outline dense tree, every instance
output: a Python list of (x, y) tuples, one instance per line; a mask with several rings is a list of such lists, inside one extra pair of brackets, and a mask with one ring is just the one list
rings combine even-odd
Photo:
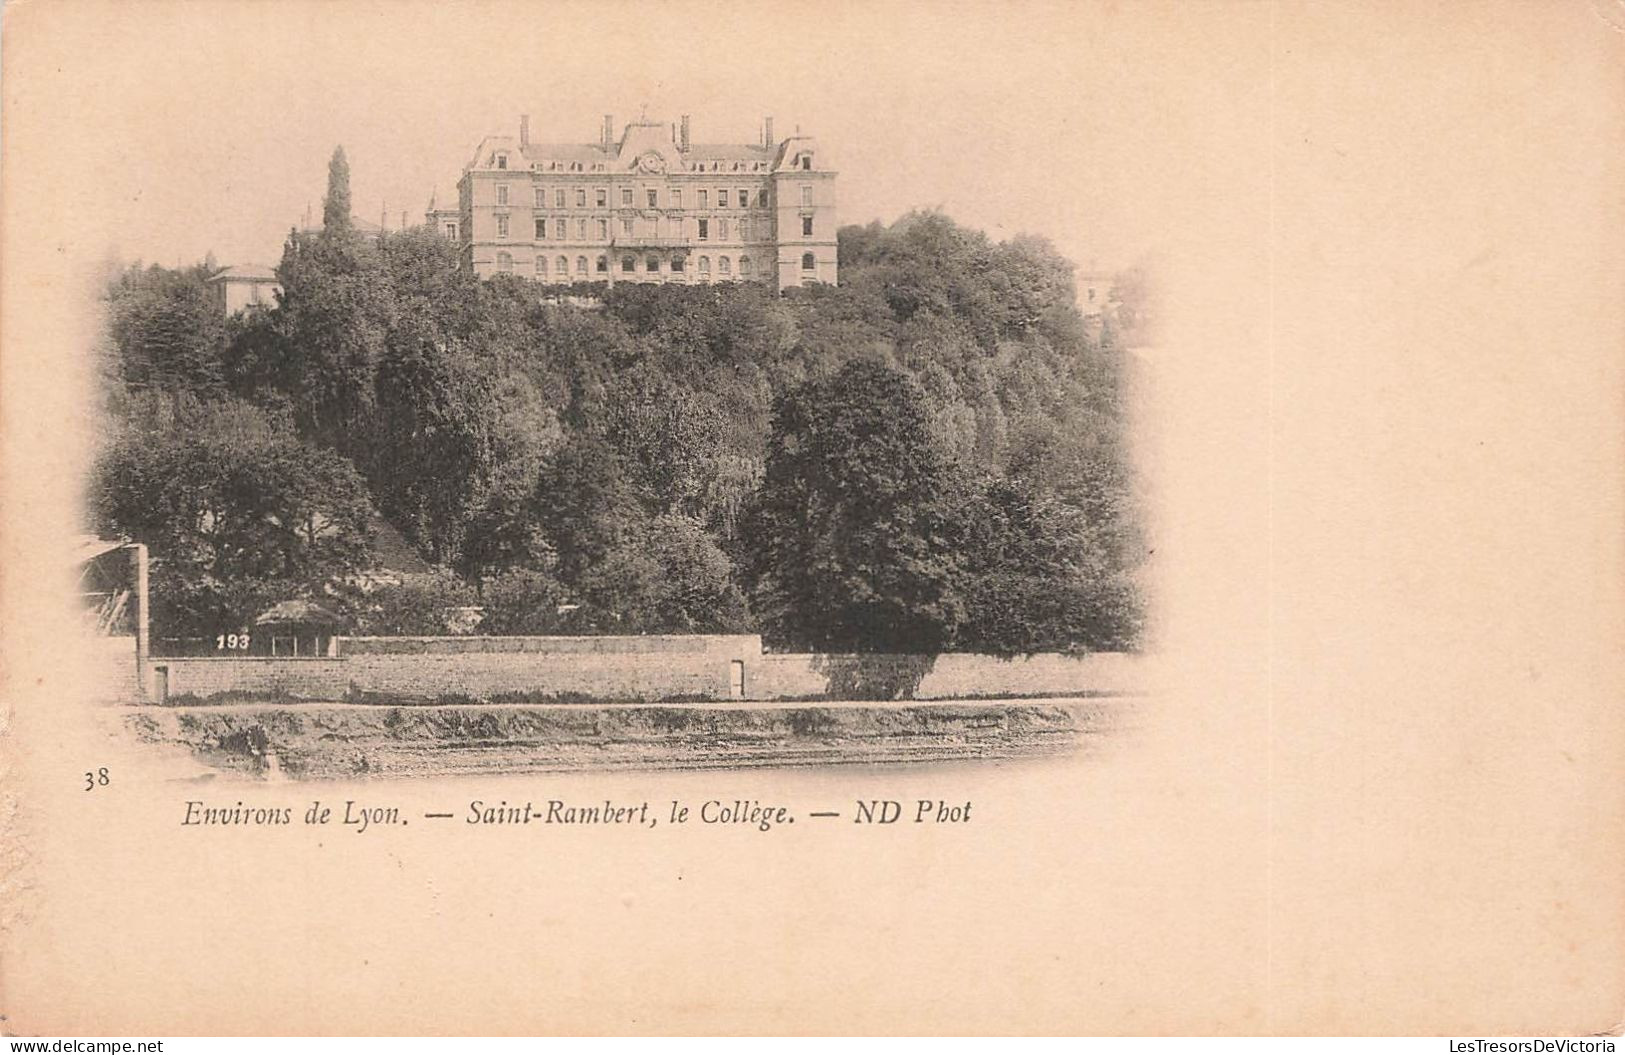
[(350, 185), (350, 170), (344, 150), (342, 145), (336, 147), (329, 161), (328, 183), (323, 205), (323, 230), (331, 236), (349, 233), (352, 229), (352, 209)]
[(670, 515), (651, 522), (645, 530), (629, 534), (579, 576), (576, 591), (583, 605), (575, 618), (577, 626), (592, 632), (619, 633), (667, 632), (672, 633), (709, 633), (742, 632), (750, 626), (745, 598), (735, 583), (732, 562), (694, 519)]
[(1006, 655), (1078, 648), (1121, 648), (1133, 643), (1140, 619), (1131, 591), (1112, 566), (1109, 550), (1081, 512), (1050, 493), (1030, 490), (1018, 483), (997, 480), (989, 482), (962, 511), (966, 528), (962, 551), (965, 618), (954, 639), (956, 649)]
[(763, 485), (746, 517), (747, 568), (762, 619), (776, 641), (825, 650), (932, 652), (946, 646), (960, 617), (955, 473), (934, 443), (923, 392), (901, 371), (861, 360), (849, 364), (832, 378), (807, 382), (785, 394), (776, 405)]
[(132, 267), (121, 274), (108, 292), (108, 331), (116, 361), (115, 374), (128, 389), (219, 395), (224, 392), (223, 356), (227, 333), (221, 311), (212, 298), (207, 283), (211, 269), (205, 265), (176, 271), (154, 265), (146, 268)]
[(485, 584), (482, 597), (484, 615), (479, 627), (480, 633), (496, 635), (542, 635), (559, 633), (571, 625), (568, 615), (560, 612), (568, 597), (567, 591), (554, 577), (542, 571), (526, 568), (516, 568), (501, 574)]
[[(209, 300), (202, 270), (131, 269), (109, 293), (109, 404), (134, 427), (173, 443), (176, 421), (236, 397), (318, 463), (354, 465), (375, 505), (427, 559), (477, 587), (490, 625), (591, 633), (760, 627), (782, 646), (881, 649), (1105, 647), (1133, 639), (1138, 618), (1134, 574), (1145, 553), (1125, 444), (1128, 325), (1143, 317), (1143, 279), (1130, 275), (1120, 320), (1086, 321), (1077, 309), (1070, 265), (1040, 238), (996, 242), (933, 211), (838, 232), (841, 284), (775, 292), (759, 285), (536, 285), (507, 274), (482, 281), (458, 264), (457, 247), (426, 227), (363, 240), (350, 228), (349, 167), (340, 149), (333, 156), (322, 232), (290, 232), (279, 270), (280, 302), (223, 321)], [(252, 583), (308, 592), (310, 578), (258, 569)], [(217, 602), (228, 586), (218, 581), (175, 610)], [(145, 501), (154, 516), (165, 500), (157, 487)]]
[(576, 432), (548, 461), (541, 472), (535, 500), (538, 521), (556, 552), (558, 574), (565, 583), (575, 583), (644, 530), (647, 518), (624, 474), (620, 457), (604, 439), (591, 432)]
[(362, 479), (344, 458), (298, 440), (254, 409), (220, 403), (187, 414), (165, 429), (125, 432), (102, 453), (93, 476), (92, 495), (99, 529), (147, 543), (154, 561), (154, 621), (168, 634), (208, 634), (247, 624), (268, 599), (317, 595), (370, 565), (369, 503)]
[(354, 604), (357, 629), (360, 634), (380, 636), (435, 636), (465, 632), (475, 624), (465, 616), (478, 603), (474, 591), (460, 579), (448, 573), (438, 572), (379, 587)]

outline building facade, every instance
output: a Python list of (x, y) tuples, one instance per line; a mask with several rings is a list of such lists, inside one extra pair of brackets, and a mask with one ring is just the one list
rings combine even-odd
[(281, 288), (273, 268), (261, 265), (234, 265), (221, 270), (208, 279), (208, 285), (217, 307), (224, 315), (231, 315), (252, 305), (274, 306)]
[(771, 283), (778, 288), (837, 281), (835, 173), (820, 155), (815, 139), (798, 134), (775, 141), (771, 117), (765, 121), (760, 142), (743, 144), (692, 144), (687, 114), (676, 124), (641, 121), (626, 125), (617, 139), (611, 115), (604, 116), (599, 142), (580, 144), (541, 143), (530, 140), (528, 117), (521, 117), (518, 137), (486, 137), (461, 175), (456, 208), (438, 208), (432, 200), (426, 218), (433, 228), (459, 244), (462, 262), (482, 277), (503, 273), (550, 284), (585, 281), (699, 284), (744, 281)]

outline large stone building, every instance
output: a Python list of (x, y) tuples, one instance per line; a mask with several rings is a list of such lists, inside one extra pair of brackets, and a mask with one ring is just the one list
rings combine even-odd
[(773, 282), (779, 289), (817, 282), (834, 283), (837, 277), (835, 177), (812, 138), (798, 134), (775, 141), (770, 117), (758, 143), (710, 145), (690, 142), (690, 117), (676, 124), (642, 121), (628, 124), (616, 139), (613, 118), (606, 114), (598, 143), (541, 143), (530, 140), (528, 117), (521, 117), (518, 137), (495, 136), (484, 139), (460, 177), (457, 208), (441, 208), (431, 199), (427, 219), (436, 230), (459, 242), (463, 264), (483, 277), (504, 272), (543, 282)]

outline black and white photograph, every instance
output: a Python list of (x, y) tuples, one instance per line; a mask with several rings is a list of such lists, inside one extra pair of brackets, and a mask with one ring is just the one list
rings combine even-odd
[(262, 1037), (903, 1036), (1289, 1037), (1566, 1038), (1612, 1052), (1625, 1011), (1625, 650), (1625, 16), (1617, 0), (1469, 0), (1450, 6), (1272, 0), (752, 4), (233, 0), (23, 0), (0, 20), (0, 1023), (8, 1042)]
[(128, 729), (229, 771), (294, 778), (617, 765), (717, 766), (996, 757), (1067, 749), (1122, 719), (1145, 634), (1145, 538), (1129, 446), (1127, 396), (1149, 319), (1143, 270), (1084, 271), (1043, 234), (990, 235), (927, 203), (885, 222), (842, 223), (840, 147), (769, 116), (727, 138), (690, 113), (654, 120), (645, 109), (631, 121), (554, 112), (549, 123), (599, 133), (555, 142), (528, 113), (440, 158), (455, 182), (396, 215), (356, 200), (368, 183), (341, 144), (307, 159), (316, 203), (289, 228), (275, 262), (115, 262), (105, 280), (100, 405), (83, 562), (89, 610), (135, 678), (117, 681)]

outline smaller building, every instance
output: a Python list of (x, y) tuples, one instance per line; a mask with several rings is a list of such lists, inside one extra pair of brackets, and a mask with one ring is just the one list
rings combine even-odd
[(322, 657), (336, 654), (334, 637), (343, 627), (344, 619), (315, 603), (305, 600), (284, 600), (256, 617), (251, 654), (296, 657)]
[(1078, 271), (1076, 275), (1079, 308), (1083, 315), (1087, 317), (1108, 315), (1112, 308), (1115, 291), (1116, 277), (1113, 273), (1097, 271)]
[(224, 315), (231, 315), (252, 305), (273, 306), (281, 289), (274, 270), (267, 266), (250, 264), (225, 267), (207, 280), (216, 305)]

